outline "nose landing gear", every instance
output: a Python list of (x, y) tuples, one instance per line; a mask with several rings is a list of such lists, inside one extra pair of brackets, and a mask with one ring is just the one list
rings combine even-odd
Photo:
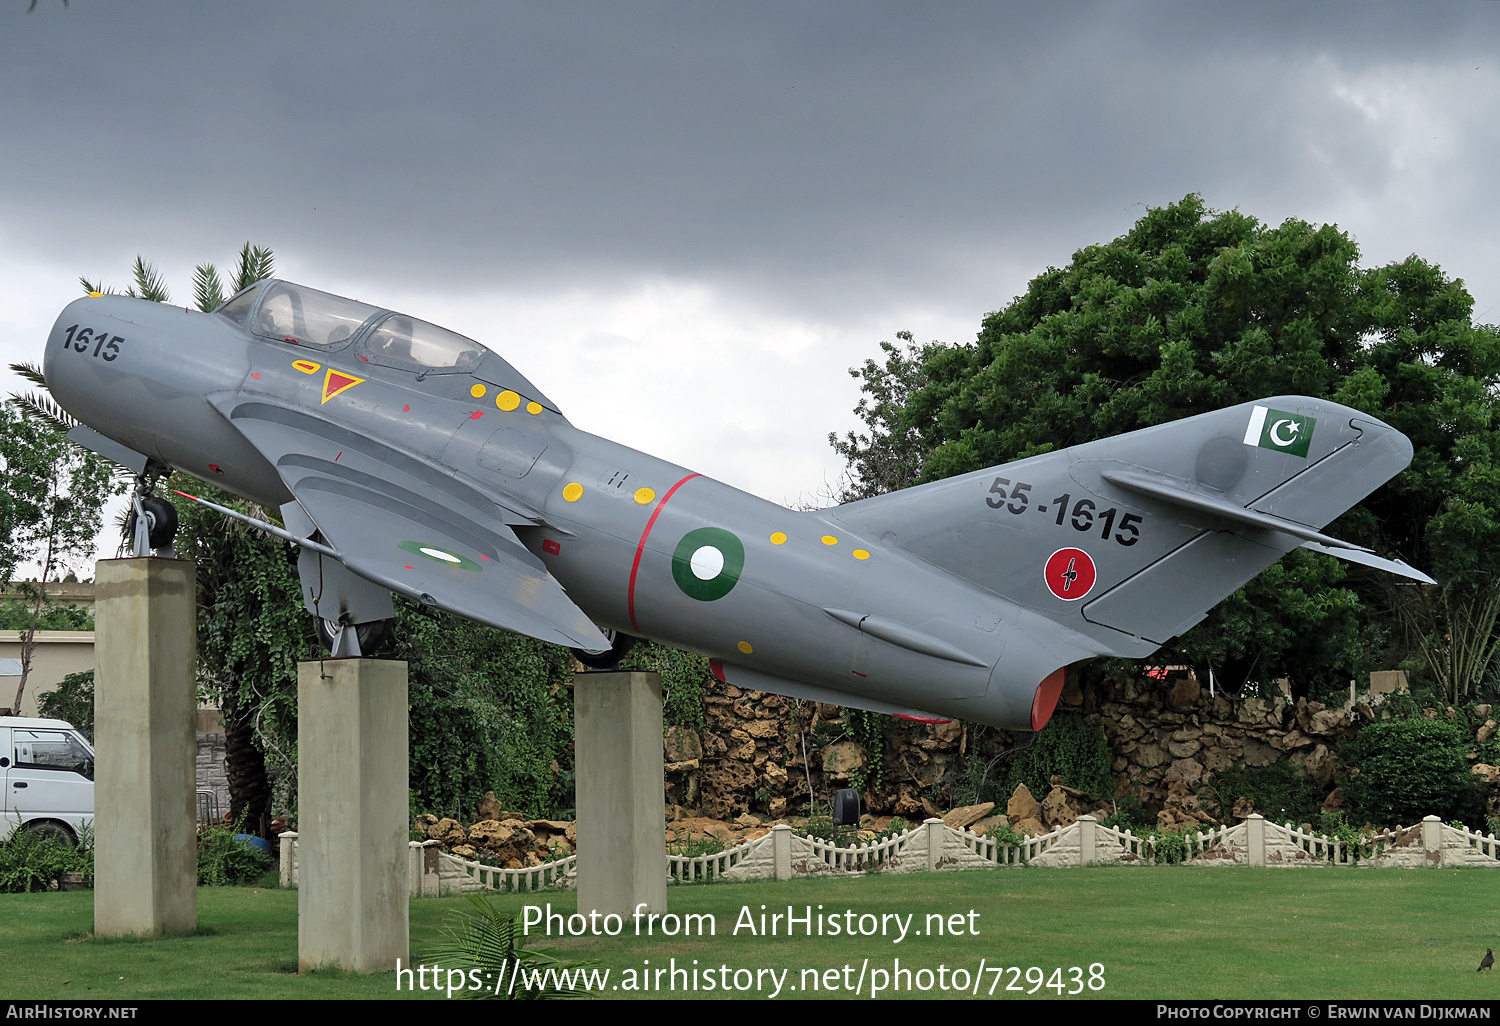
[(157, 481), (168, 473), (154, 463), (148, 465), (144, 474), (137, 477), (131, 499), (132, 507), (127, 526), (127, 534), (131, 541), (131, 555), (139, 557), (154, 554), (166, 558), (174, 558), (173, 543), (178, 527), (178, 519), (175, 506), (154, 492)]

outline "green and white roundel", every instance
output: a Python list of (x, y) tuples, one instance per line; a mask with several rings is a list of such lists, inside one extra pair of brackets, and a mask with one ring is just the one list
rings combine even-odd
[(743, 544), (734, 534), (724, 529), (708, 527), (693, 530), (683, 537), (676, 547), (672, 562), (672, 575), (679, 588), (690, 597), (703, 601), (712, 601), (723, 597), (733, 589), (743, 568), (745, 555)]
[(403, 541), (398, 544), (400, 548), (415, 555), (444, 564), (475, 572), (483, 571), (481, 565), (471, 559), (434, 544), (414, 541)]

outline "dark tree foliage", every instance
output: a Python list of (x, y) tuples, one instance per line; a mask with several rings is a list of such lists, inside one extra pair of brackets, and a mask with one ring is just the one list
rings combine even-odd
[(54, 689), (41, 695), (38, 700), (39, 714), (44, 717), (64, 720), (92, 740), (94, 728), (94, 669), (66, 675)]
[[(226, 774), (229, 782), (231, 819), (257, 831), (262, 816), (270, 816), (272, 795), (265, 758), (272, 757), (288, 787), (295, 781), (297, 662), (314, 653), (313, 623), (301, 600), (295, 550), (283, 542), (193, 502), (175, 496), (180, 526), (175, 548), (180, 558), (194, 560), (197, 569), (198, 667), (200, 686), (221, 711), (226, 735)], [(196, 481), (190, 484), (195, 493), (264, 519), (268, 512)]]
[(1383, 268), (1360, 269), (1355, 241), (1337, 228), (1290, 220), (1273, 228), (1237, 211), (1213, 212), (1194, 196), (1149, 212), (1123, 237), (1079, 250), (1067, 266), (1045, 270), (1010, 305), (986, 317), (974, 344), (887, 350), (886, 364), (865, 363), (860, 410), (871, 432), (835, 444), (850, 462), (850, 497), (946, 477), (1276, 394), (1305, 394), (1328, 398), (1379, 417), (1410, 436), (1417, 451), (1412, 466), (1330, 527), (1333, 532), (1429, 570), (1442, 588), (1401, 587), (1361, 568), (1347, 570), (1330, 558), (1299, 549), (1250, 584), (1169, 648), (1168, 657), (1214, 667), (1229, 683), (1289, 676), (1298, 692), (1343, 686), (1359, 672), (1406, 659), (1454, 699), (1474, 695), (1490, 671), (1500, 610), (1500, 399), (1500, 331), (1471, 323), (1472, 301), (1463, 284), (1417, 256)]
[(491, 789), (505, 809), (536, 817), (556, 817), (572, 809), (572, 701), (564, 683), (571, 678), (571, 656), (565, 648), (495, 629), (398, 598), (395, 637), (396, 655), (408, 661), (410, 708), (410, 784), (413, 809), (470, 821), (476, 801)]
[(1076, 713), (1060, 713), (1052, 718), (1041, 731), (1032, 736), (1031, 744), (1017, 752), (1012, 759), (1006, 780), (998, 796), (1002, 801), (1014, 792), (1018, 785), (1024, 784), (1039, 801), (1049, 793), (1053, 776), (1060, 777), (1062, 784), (1093, 794), (1108, 795), (1112, 793), (1114, 782), (1111, 772), (1112, 754), (1103, 731)]

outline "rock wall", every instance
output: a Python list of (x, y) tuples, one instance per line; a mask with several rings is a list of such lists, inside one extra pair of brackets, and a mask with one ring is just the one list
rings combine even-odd
[(702, 729), (669, 727), (665, 737), (666, 802), (718, 820), (733, 820), (747, 814), (775, 819), (808, 812), (810, 790), (824, 806), (837, 789), (860, 784), (867, 812), (907, 816), (940, 815), (937, 804), (923, 798), (940, 787), (964, 752), (966, 733), (963, 723), (928, 725), (899, 721), (880, 751), (878, 773), (866, 745), (857, 739), (837, 706), (795, 700), (715, 682), (705, 700), (705, 723)]
[(1374, 719), (1370, 706), (1359, 704), (1352, 711), (1299, 699), (1294, 703), (1282, 698), (1231, 699), (1221, 693), (1213, 697), (1191, 676), (1166, 684), (1129, 677), (1116, 677), (1082, 688), (1066, 688), (1059, 708), (1076, 710), (1103, 730), (1114, 756), (1112, 767), (1117, 779), (1115, 797), (1133, 795), (1146, 809), (1165, 811), (1160, 824), (1172, 828), (1214, 821), (1193, 796), (1202, 786), (1225, 769), (1240, 763), (1256, 769), (1284, 760), (1320, 787), (1332, 789), (1339, 766), (1336, 756), (1338, 742), (1353, 736), (1361, 723)]
[[(775, 819), (807, 812), (809, 790), (825, 803), (837, 789), (859, 783), (867, 812), (911, 818), (937, 816), (960, 801), (953, 791), (967, 759), (993, 760), (1028, 737), (956, 722), (931, 726), (895, 720), (887, 729), (877, 772), (866, 744), (855, 737), (837, 707), (788, 699), (715, 682), (706, 699), (703, 729), (669, 728), (665, 746), (666, 802), (726, 822), (748, 814)], [(1252, 810), (1203, 810), (1196, 797), (1202, 786), (1230, 766), (1262, 767), (1284, 760), (1330, 794), (1330, 810), (1339, 804), (1337, 747), (1377, 714), (1363, 701), (1349, 710), (1301, 700), (1213, 697), (1192, 676), (1167, 683), (1120, 675), (1081, 687), (1075, 681), (1063, 690), (1058, 711), (1078, 713), (1101, 728), (1113, 753), (1114, 797), (1133, 796), (1166, 827), (1173, 829), (1241, 817)], [(1053, 817), (1064, 823), (1093, 807), (1074, 792), (1070, 814)]]

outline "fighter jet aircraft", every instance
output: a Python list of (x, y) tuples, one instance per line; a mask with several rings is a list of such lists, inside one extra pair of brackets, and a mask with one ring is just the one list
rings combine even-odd
[(138, 552), (170, 545), (172, 516), (155, 483), (174, 468), (281, 512), (284, 527), (251, 521), (301, 546), (299, 565), (306, 607), (327, 624), (334, 654), (359, 654), (360, 629), (393, 617), (392, 592), (507, 630), (568, 646), (603, 664), (639, 635), (705, 654), (720, 680), (773, 693), (925, 719), (959, 718), (1013, 730), (1040, 730), (1052, 713), (1070, 668), (1098, 656), (1146, 657), (1288, 551), (1302, 545), (1426, 581), (1409, 567), (1324, 535), (1320, 529), (1407, 465), (1413, 453), (1406, 437), (1367, 414), (1314, 398), (1280, 396), (824, 510), (798, 513), (573, 427), (554, 401), (486, 346), (429, 322), (287, 282), (269, 279), (237, 294), (212, 315), (128, 297), (92, 295), (67, 305), (48, 337), (44, 374), (54, 398), (81, 422), (74, 439), (137, 472)]

